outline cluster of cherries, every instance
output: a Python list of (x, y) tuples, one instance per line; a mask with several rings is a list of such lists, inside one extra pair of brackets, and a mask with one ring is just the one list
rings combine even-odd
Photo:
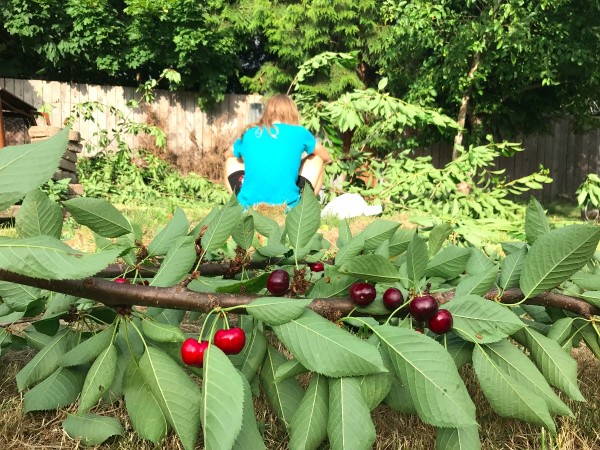
[[(417, 321), (421, 323), (427, 323), (427, 327), (434, 333), (439, 335), (448, 332), (452, 328), (453, 322), (452, 314), (448, 311), (444, 309), (438, 309), (438, 304), (435, 298), (430, 295), (426, 294), (421, 296), (417, 296), (412, 299), (409, 304), (409, 310), (412, 317)], [(376, 294), (375, 288), (372, 284), (364, 282), (357, 282), (352, 285), (349, 292), (351, 300), (356, 304), (360, 306), (367, 306), (375, 300)], [(404, 298), (402, 293), (399, 289), (391, 287), (386, 290), (383, 295), (383, 303), (388, 310), (393, 311), (400, 307), (404, 302)]]
[[(216, 332), (213, 339), (213, 344), (226, 354), (233, 355), (240, 353), (244, 347), (246, 339), (245, 333), (239, 326), (227, 329), (221, 329)], [(184, 341), (181, 347), (181, 354), (183, 362), (187, 365), (198, 367), (202, 367), (205, 352), (210, 343), (206, 340), (199, 341), (190, 337)]]

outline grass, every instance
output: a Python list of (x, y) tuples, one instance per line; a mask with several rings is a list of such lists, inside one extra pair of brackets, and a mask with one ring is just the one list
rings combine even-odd
[[(486, 450), (593, 450), (600, 447), (600, 363), (587, 348), (583, 347), (572, 352), (578, 362), (580, 387), (587, 402), (581, 403), (565, 400), (574, 413), (574, 418), (562, 417), (556, 418), (557, 436), (551, 436), (538, 427), (514, 420), (500, 418), (494, 413), (485, 399), (471, 368), (467, 366), (460, 371), (476, 405), (482, 448)], [(41, 413), (23, 414), (22, 396), (16, 388), (15, 375), (34, 354), (28, 350), (14, 350), (0, 356), (0, 449), (12, 450), (31, 449), (73, 449), (82, 447), (63, 433), (61, 424), (68, 414), (76, 411), (75, 407)], [(435, 447), (435, 430), (422, 422), (416, 417), (399, 413), (386, 406), (379, 406), (372, 414), (378, 437), (374, 447), (378, 450), (398, 449), (429, 450)], [(125, 215), (142, 226), (145, 244), (168, 222), (175, 210), (167, 205), (139, 206), (133, 205), (116, 205)], [(139, 438), (132, 430), (124, 405), (120, 403), (96, 406), (94, 412), (118, 417), (126, 430), (123, 437), (111, 440), (96, 448), (121, 450), (132, 449), (148, 450), (156, 448), (151, 444)], [(274, 415), (262, 396), (255, 400), (255, 409), (268, 449), (286, 449), (287, 433)], [(63, 229), (63, 239), (76, 248), (93, 251), (93, 233), (68, 219)], [(579, 219), (572, 210), (555, 208), (549, 214), (551, 222), (559, 224), (573, 223)], [(329, 218), (322, 221), (320, 230), (330, 242), (335, 243), (339, 220)], [(184, 210), (192, 226), (209, 212), (205, 208), (185, 208)], [(360, 217), (349, 221), (352, 233), (356, 234), (377, 218)], [(383, 219), (400, 222), (403, 227), (414, 228), (409, 214), (388, 214)], [(160, 447), (169, 450), (178, 450), (182, 448), (176, 437), (171, 434)], [(282, 212), (276, 208), (260, 211), (281, 223), (286, 219)], [(17, 236), (13, 228), (2, 226), (0, 232), (4, 236)], [(510, 240), (510, 236), (498, 232), (495, 242)]]

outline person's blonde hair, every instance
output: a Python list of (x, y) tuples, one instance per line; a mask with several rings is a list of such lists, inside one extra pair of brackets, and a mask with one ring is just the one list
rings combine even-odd
[(243, 138), (243, 136), (247, 130), (258, 126), (260, 129), (260, 133), (265, 128), (270, 135), (274, 135), (270, 129), (275, 128), (274, 124), (278, 122), (293, 125), (300, 125), (300, 116), (296, 105), (290, 97), (284, 94), (277, 94), (273, 96), (266, 102), (264, 111), (260, 119), (256, 122), (248, 125), (241, 134), (240, 138)]

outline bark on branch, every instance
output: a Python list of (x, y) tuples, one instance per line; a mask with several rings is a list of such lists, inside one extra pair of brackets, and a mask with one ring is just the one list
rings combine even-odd
[[(0, 280), (12, 282), (97, 301), (109, 306), (117, 306), (130, 305), (207, 312), (217, 306), (225, 308), (239, 306), (238, 313), (245, 313), (244, 306), (260, 296), (251, 294), (206, 293), (196, 292), (180, 286), (165, 288), (137, 285), (119, 284), (99, 278), (89, 278), (82, 280), (45, 280), (22, 275), (0, 269)], [(548, 292), (528, 299), (523, 303), (531, 305), (550, 306), (573, 312), (586, 318), (600, 314), (600, 309), (580, 299), (560, 294)], [(318, 298), (313, 300), (309, 307), (318, 314), (333, 320), (349, 314), (356, 306), (348, 297), (338, 298)], [(506, 304), (513, 304), (522, 301), (525, 296), (519, 288), (505, 290), (500, 296), (497, 290), (490, 290), (484, 297)], [(454, 297), (454, 291), (432, 294), (442, 303), (446, 303)], [(355, 311), (353, 315), (372, 315), (361, 311)]]

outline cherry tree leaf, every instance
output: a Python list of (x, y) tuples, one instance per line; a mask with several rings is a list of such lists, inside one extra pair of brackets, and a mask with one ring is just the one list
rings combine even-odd
[(227, 356), (216, 345), (209, 345), (204, 353), (203, 374), (203, 384), (201, 404), (201, 419), (205, 449), (230, 449), (234, 444), (242, 426), (244, 390), (243, 383), (243, 377), (235, 368)]
[(77, 197), (63, 202), (63, 206), (67, 209), (77, 223), (87, 226), (93, 231), (101, 236), (109, 238), (114, 238), (134, 232), (132, 226), (128, 219), (113, 205), (106, 200), (98, 198), (86, 197)]
[(23, 408), (24, 413), (35, 411), (41, 411), (61, 408), (69, 405), (76, 401), (82, 389), (84, 381), (84, 372), (75, 369), (59, 368), (44, 380), (26, 393), (23, 398), (24, 403)]
[(92, 446), (100, 444), (112, 436), (123, 435), (123, 429), (118, 419), (114, 417), (105, 417), (95, 414), (88, 413), (81, 415), (75, 415), (67, 414), (67, 418), (63, 422), (63, 428), (69, 437), (79, 440), (85, 445)]
[(94, 406), (102, 396), (106, 390), (110, 387), (116, 374), (117, 354), (117, 348), (113, 345), (109, 345), (96, 359), (89, 370), (84, 383), (82, 390), (78, 412), (82, 413), (86, 412)]
[(303, 189), (300, 201), (290, 210), (286, 217), (285, 224), (285, 229), (291, 246), (295, 249), (300, 249), (307, 245), (317, 231), (320, 225), (320, 217), (321, 207), (312, 189)]
[(26, 195), (15, 218), (15, 229), (19, 237), (28, 237), (40, 235), (48, 235), (56, 238), (60, 238), (63, 224), (63, 215), (59, 204), (51, 200), (44, 192), (39, 189), (35, 189)]

